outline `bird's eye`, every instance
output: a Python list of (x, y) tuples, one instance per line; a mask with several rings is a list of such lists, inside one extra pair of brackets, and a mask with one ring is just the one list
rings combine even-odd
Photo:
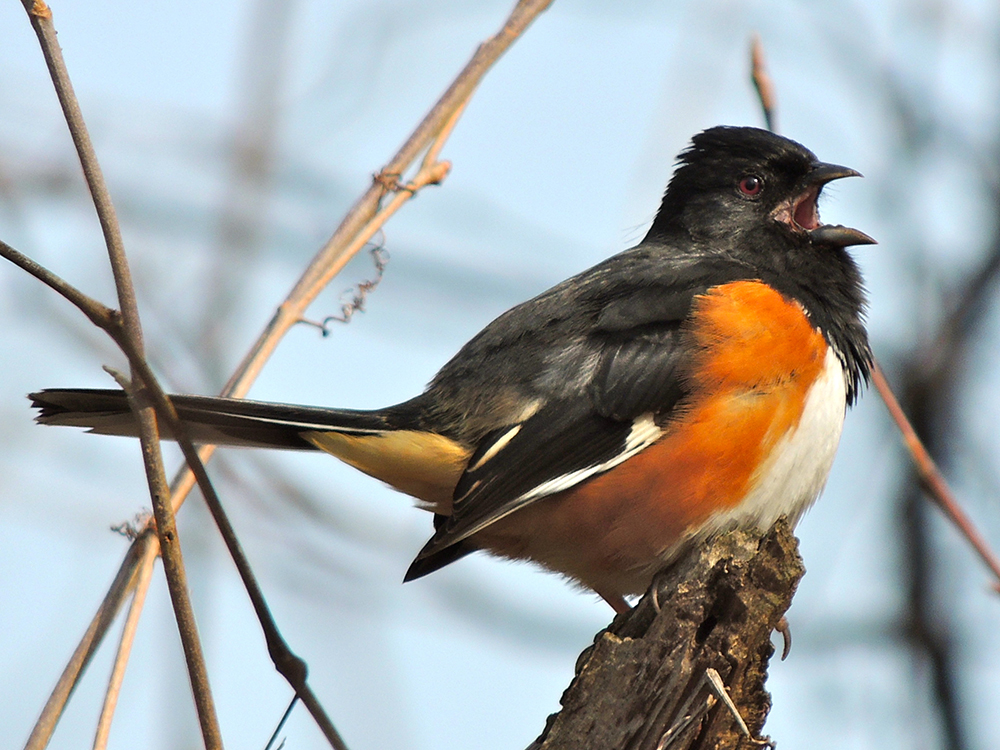
[(739, 184), (739, 188), (742, 193), (750, 198), (758, 195), (762, 191), (764, 184), (762, 179), (755, 175), (749, 175), (742, 178)]

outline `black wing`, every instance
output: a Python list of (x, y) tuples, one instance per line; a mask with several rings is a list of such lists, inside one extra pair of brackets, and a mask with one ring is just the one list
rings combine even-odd
[(686, 393), (683, 372), (686, 361), (683, 324), (694, 296), (708, 285), (673, 293), (660, 288), (644, 299), (622, 298), (610, 301), (593, 323), (584, 343), (576, 343), (574, 357), (559, 356), (559, 367), (568, 368), (566, 380), (584, 384), (572, 392), (545, 401), (528, 419), (493, 430), (480, 441), (456, 487), (452, 515), (436, 524), (436, 532), (408, 570), (407, 581), (428, 574), (472, 550), (468, 537), (530, 503), (566, 490), (621, 463), (657, 441), (673, 409)]

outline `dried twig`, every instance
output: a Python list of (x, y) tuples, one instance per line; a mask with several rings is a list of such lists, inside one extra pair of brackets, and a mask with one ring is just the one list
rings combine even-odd
[[(125, 336), (116, 314), (0, 241), (0, 254), (39, 278), (73, 302), (112, 337), (119, 345), (146, 386), (144, 390), (134, 392), (128, 387), (131, 397), (149, 399), (178, 443), (198, 484), (235, 564), (264, 630), (270, 654), (279, 672), (288, 680), (321, 727), (334, 748), (346, 747), (332, 723), (306, 682), (307, 669), (304, 662), (292, 652), (282, 638), (235, 533), (210, 482), (203, 464), (173, 406), (131, 340)], [(180, 608), (182, 621), (194, 623), (193, 612), (185, 612), (186, 586), (183, 566), (176, 566), (179, 559), (173, 514), (164, 515), (163, 510), (169, 506), (165, 477), (155, 475), (155, 458), (148, 455), (148, 440), (154, 436), (146, 433), (147, 442), (142, 443), (151, 485), (159, 495), (153, 497), (154, 513), (164, 555), (165, 569), (168, 565), (175, 585), (183, 587), (184, 596), (174, 601), (175, 608)], [(198, 670), (200, 648), (197, 644), (196, 633), (189, 632), (187, 636), (197, 651), (189, 661), (189, 669)], [(207, 684), (207, 674), (200, 676), (196, 670), (191, 681)], [(150, 555), (145, 557), (150, 567), (154, 558)], [(165, 552), (169, 547), (171, 556), (169, 561)], [(146, 570), (140, 570), (140, 577), (147, 575)], [(47, 740), (40, 738), (42, 748)], [(140, 430), (146, 429), (140, 421)]]
[[(290, 716), (299, 698), (297, 695), (292, 698), (263, 750), (271, 750)], [(284, 745), (284, 741), (279, 745), (278, 750)]]
[(759, 35), (754, 34), (751, 43), (751, 78), (757, 93), (764, 117), (767, 129), (773, 132), (777, 132), (776, 114), (776, 100), (773, 82), (766, 68), (762, 42)]
[(994, 589), (1000, 592), (1000, 561), (959, 505), (955, 497), (940, 471), (914, 430), (891, 389), (880, 367), (876, 362), (873, 370), (872, 381), (886, 405), (891, 417), (901, 432), (905, 444), (912, 458), (915, 469), (930, 498), (935, 502), (969, 542), (976, 552), (997, 578), (993, 585)]
[(96, 732), (93, 746), (94, 750), (102, 750), (106, 748), (114, 713), (144, 602), (152, 577), (153, 567), (149, 566), (141, 569), (140, 574), (127, 615), (105, 697)]
[(64, 708), (80, 678), (113, 622), (123, 601), (134, 587), (134, 577), (141, 571), (151, 567), (158, 551), (155, 534), (147, 528), (129, 548), (110, 587), (89, 626), (59, 678), (42, 711), (26, 743), (26, 750), (40, 750), (47, 745)]
[[(107, 330), (115, 329), (118, 335), (116, 341), (127, 353), (134, 370), (143, 359), (141, 326), (132, 280), (114, 207), (94, 150), (57, 41), (51, 11), (42, 0), (24, 0), (24, 5), (38, 40), (84, 173), (104, 235), (121, 311)], [(203, 737), (207, 748), (222, 748), (221, 734), (208, 680), (207, 671), (186, 583), (186, 576), (159, 444), (159, 435), (153, 408), (141, 396), (132, 403), (138, 423), (143, 458), (160, 544), (166, 578), (185, 657)]]
[[(395, 156), (381, 171), (365, 195), (353, 206), (338, 229), (310, 264), (223, 390), (223, 395), (238, 397), (245, 395), (264, 363), (288, 329), (296, 323), (321, 289), (380, 228), (391, 215), (420, 188), (443, 180), (448, 170), (448, 162), (437, 162), (437, 156), (466, 103), (483, 76), (502, 54), (550, 4), (552, 0), (520, 0), (499, 33), (480, 46), (471, 60)], [(115, 585), (108, 593), (45, 707), (28, 743), (31, 748), (44, 747), (73, 689), (119, 608), (133, 585), (138, 570), (153, 563), (156, 551), (155, 539), (145, 532), (137, 540), (122, 563)], [(398, 182), (399, 177), (426, 147), (427, 151), (422, 165), (412, 180), (400, 188), (389, 205), (380, 208), (381, 200)], [(172, 507), (176, 511), (195, 483), (194, 472), (185, 469), (175, 478), (172, 488)], [(192, 467), (210, 459), (215, 446), (202, 446), (197, 452), (198, 462), (185, 455)], [(314, 713), (318, 708), (308, 696), (299, 694)]]
[[(900, 431), (916, 470), (929, 496), (945, 513), (997, 578), (993, 586), (1000, 593), (1000, 561), (959, 505), (949, 486), (906, 416), (876, 361), (873, 368), (872, 380)], [(938, 337), (940, 342), (952, 340), (954, 331), (967, 323), (967, 313), (980, 303), (983, 290), (995, 277), (1000, 266), (1000, 245), (980, 272), (971, 280), (953, 315), (948, 318)], [(772, 83), (764, 68), (762, 43), (756, 35), (752, 40), (751, 57), (752, 76), (769, 130), (774, 130), (775, 103)], [(939, 352), (945, 349), (944, 345), (933, 348)], [(943, 358), (939, 353), (937, 362)]]

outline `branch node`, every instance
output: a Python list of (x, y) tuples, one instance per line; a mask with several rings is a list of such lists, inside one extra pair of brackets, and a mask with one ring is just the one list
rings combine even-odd
[(29, 12), (33, 16), (41, 19), (50, 20), (52, 19), (52, 12), (49, 6), (42, 0), (34, 0), (31, 8)]
[(444, 180), (450, 172), (452, 164), (449, 160), (443, 160), (435, 163), (426, 170), (425, 179), (421, 182), (420, 187), (428, 185), (437, 185), (444, 181)]
[(130, 541), (135, 541), (144, 530), (151, 523), (152, 517), (151, 511), (144, 510), (135, 514), (131, 520), (127, 520), (110, 527), (111, 531), (124, 537)]
[(267, 646), (269, 655), (276, 669), (299, 694), (307, 683), (308, 673), (308, 665), (304, 660), (292, 652), (281, 636), (275, 633), (267, 635)]
[(403, 175), (398, 172), (383, 170), (372, 175), (373, 184), (381, 187), (386, 192), (398, 192), (400, 188), (400, 181)]

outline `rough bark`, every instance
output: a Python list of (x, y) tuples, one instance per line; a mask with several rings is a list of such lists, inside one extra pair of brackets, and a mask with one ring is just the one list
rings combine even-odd
[(764, 686), (768, 661), (774, 651), (770, 637), (789, 604), (804, 570), (795, 539), (785, 521), (780, 521), (765, 535), (734, 531), (696, 548), (659, 576), (656, 586), (658, 608), (649, 592), (631, 612), (618, 617), (578, 659), (576, 676), (561, 698), (562, 711), (549, 717), (544, 732), (528, 750), (587, 749), (658, 750), (746, 748), (762, 745), (742, 734), (732, 713), (708, 691), (705, 676), (709, 668), (717, 671), (754, 738), (758, 739), (771, 704)]

